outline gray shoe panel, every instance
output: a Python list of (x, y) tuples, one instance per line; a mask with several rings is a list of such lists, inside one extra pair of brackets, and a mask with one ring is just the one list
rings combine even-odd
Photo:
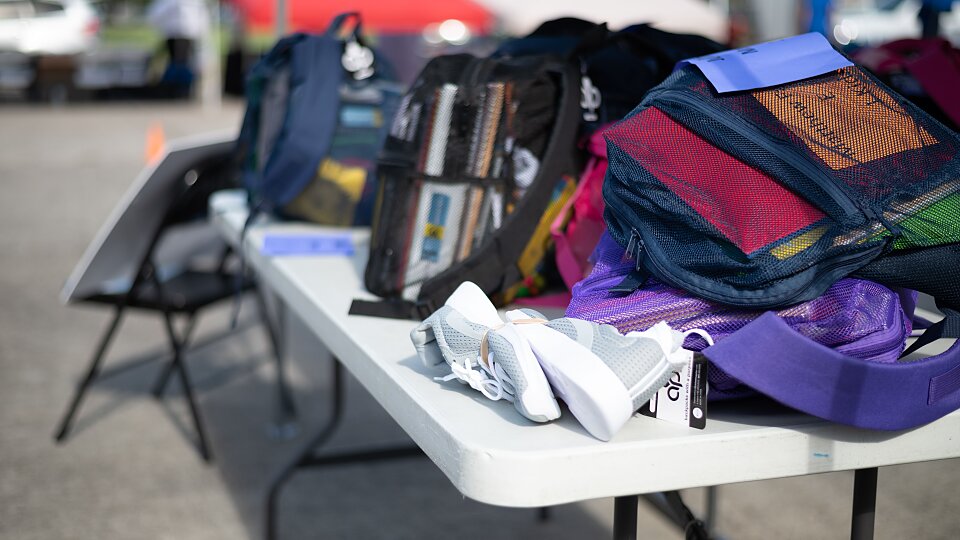
[[(547, 326), (562, 333), (588, 348), (602, 360), (617, 376), (626, 388), (630, 389), (661, 363), (663, 352), (655, 340), (643, 337), (629, 337), (622, 335), (611, 325), (599, 324), (578, 319), (559, 318), (548, 322)], [(670, 373), (667, 373), (663, 380), (638, 396), (634, 396), (633, 403), (635, 410), (644, 405), (656, 391), (669, 379)]]

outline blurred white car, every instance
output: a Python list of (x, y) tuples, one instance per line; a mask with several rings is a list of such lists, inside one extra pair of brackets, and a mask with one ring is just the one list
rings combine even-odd
[(69, 55), (83, 53), (93, 48), (96, 43), (100, 24), (98, 15), (88, 0), (0, 0), (0, 51), (13, 51), (29, 55)]
[[(841, 45), (875, 45), (898, 39), (921, 37), (921, 24), (918, 15), (922, 2), (918, 0), (846, 0), (835, 2), (830, 18), (831, 38)], [(956, 45), (960, 45), (960, 3), (952, 11), (940, 14), (940, 23), (939, 34)]]

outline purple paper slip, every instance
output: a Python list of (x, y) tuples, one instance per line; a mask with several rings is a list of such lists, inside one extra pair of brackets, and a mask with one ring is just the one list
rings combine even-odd
[(770, 42), (680, 61), (675, 69), (691, 64), (696, 65), (719, 93), (748, 90), (779, 85), (812, 77), (853, 65), (850, 61), (835, 50), (822, 34), (812, 32)]
[(339, 255), (350, 256), (354, 254), (354, 248), (351, 236), (345, 233), (274, 234), (265, 235), (261, 252), (265, 255), (271, 256), (284, 255)]

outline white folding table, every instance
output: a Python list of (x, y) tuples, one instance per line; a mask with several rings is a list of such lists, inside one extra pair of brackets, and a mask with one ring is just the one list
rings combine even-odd
[[(304, 322), (348, 371), (361, 383), (463, 495), (480, 502), (507, 507), (542, 507), (596, 498), (615, 497), (614, 537), (635, 536), (637, 495), (724, 484), (855, 469), (853, 537), (872, 537), (877, 467), (905, 463), (960, 457), (960, 410), (925, 426), (906, 431), (886, 432), (847, 427), (777, 407), (760, 410), (729, 403), (711, 410), (706, 429), (698, 430), (636, 415), (607, 443), (591, 437), (569, 413), (549, 424), (535, 424), (522, 418), (508, 401), (493, 402), (464, 385), (437, 382), (432, 377), (445, 374), (422, 365), (408, 337), (416, 322), (347, 315), (355, 298), (376, 299), (363, 288), (362, 277), (368, 249), (368, 231), (350, 230), (356, 249), (354, 256), (332, 255), (264, 256), (260, 251), (265, 233), (314, 234), (325, 229), (306, 224), (259, 222), (250, 226), (238, 246), (248, 209), (238, 193), (222, 192), (211, 199), (211, 218), (227, 240), (240, 248), (264, 285)], [(304, 456), (334, 428), (328, 424), (304, 451)], [(297, 466), (296, 461), (280, 477), (278, 484)], [(272, 490), (269, 505), (275, 504), (276, 491)]]

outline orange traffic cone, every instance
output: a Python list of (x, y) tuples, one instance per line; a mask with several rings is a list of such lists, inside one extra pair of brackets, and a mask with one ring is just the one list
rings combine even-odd
[(165, 137), (162, 123), (155, 121), (147, 130), (145, 148), (145, 161), (147, 165), (153, 165), (161, 158), (164, 152), (165, 142)]

